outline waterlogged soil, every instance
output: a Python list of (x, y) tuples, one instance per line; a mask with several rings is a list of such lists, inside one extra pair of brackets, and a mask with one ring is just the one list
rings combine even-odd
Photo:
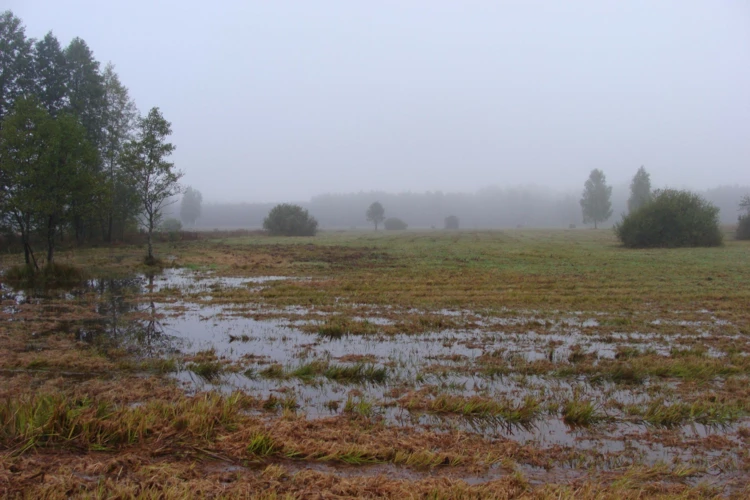
[[(118, 349), (137, 359), (170, 361), (166, 376), (175, 380), (189, 395), (216, 390), (228, 395), (238, 390), (264, 403), (249, 411), (269, 422), (290, 411), (312, 420), (351, 415), (394, 428), (445, 433), (461, 431), (490, 443), (512, 441), (548, 456), (541, 467), (538, 460), (515, 465), (538, 484), (635, 467), (674, 467), (676, 478), (688, 484), (728, 485), (734, 491), (747, 483), (750, 422), (747, 396), (749, 339), (731, 319), (720, 318), (710, 311), (646, 311), (620, 316), (598, 312), (489, 309), (419, 309), (341, 301), (332, 306), (293, 305), (279, 308), (266, 300), (280, 284), (296, 282), (314, 286), (316, 278), (279, 276), (227, 277), (186, 269), (167, 269), (159, 275), (93, 280), (75, 290), (39, 293), (2, 288), (2, 317), (9, 322), (26, 320), (32, 315), (48, 317), (34, 335), (72, 333), (77, 341), (104, 349)], [(454, 473), (473, 485), (508, 475), (507, 467), (493, 465), (479, 473), (457, 469)], [(317, 465), (342, 476), (393, 474), (390, 464), (359, 468)], [(35, 367), (5, 367), (3, 377)], [(683, 405), (676, 416), (663, 414), (663, 409)]]

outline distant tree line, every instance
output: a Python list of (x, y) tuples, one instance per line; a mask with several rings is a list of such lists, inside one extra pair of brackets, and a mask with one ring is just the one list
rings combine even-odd
[[(315, 217), (322, 229), (374, 228), (374, 222), (368, 221), (365, 214), (376, 199), (383, 207), (385, 214), (400, 217), (411, 228), (443, 227), (446, 217), (452, 215), (460, 219), (460, 229), (494, 229), (526, 227), (568, 228), (570, 224), (580, 225), (582, 221), (581, 192), (556, 190), (530, 186), (509, 188), (489, 187), (473, 193), (446, 193), (438, 191), (426, 192), (387, 193), (382, 191), (318, 195), (309, 200), (295, 202)], [(204, 200), (200, 218), (196, 222), (196, 228), (211, 229), (262, 228), (264, 219), (277, 203), (212, 203)], [(720, 221), (725, 224), (736, 224), (739, 200), (750, 191), (748, 186), (724, 186), (697, 192), (720, 209)], [(614, 224), (621, 215), (628, 213), (628, 202), (630, 191), (628, 185), (613, 185), (611, 197), (612, 216), (606, 224)]]
[(127, 88), (121, 82), (111, 62), (102, 69), (85, 40), (75, 38), (64, 48), (51, 31), (39, 40), (26, 37), (22, 21), (7, 10), (0, 17), (0, 229), (11, 235), (20, 235), (27, 265), (39, 268), (32, 243), (44, 240), (47, 264), (53, 264), (57, 241), (64, 237), (80, 242), (109, 241), (123, 237), (126, 231), (144, 228), (148, 234), (148, 258), (153, 259), (151, 234), (160, 224), (164, 209), (180, 191), (179, 180), (182, 175), (168, 159), (175, 147), (168, 142), (172, 127), (156, 107), (144, 116), (140, 116)]

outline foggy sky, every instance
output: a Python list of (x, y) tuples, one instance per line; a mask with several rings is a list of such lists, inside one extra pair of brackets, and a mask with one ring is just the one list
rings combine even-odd
[(111, 60), (142, 113), (158, 105), (173, 126), (174, 163), (186, 173), (184, 182), (202, 191), (205, 201), (299, 201), (324, 192), (432, 190), (473, 191), (488, 185), (532, 184), (581, 189), (592, 167), (604, 169), (610, 184), (627, 183), (640, 165), (645, 165), (656, 186), (705, 188), (721, 184), (750, 184), (750, 3), (743, 1), (670, 0), (588, 1), (264, 1), (8, 0), (4, 4), (25, 22), (27, 36), (39, 38), (51, 29), (65, 46), (75, 35), (85, 39), (102, 65)]

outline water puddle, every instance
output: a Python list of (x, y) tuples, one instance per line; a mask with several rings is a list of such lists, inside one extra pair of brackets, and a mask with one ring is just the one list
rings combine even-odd
[[(684, 438), (685, 443), (656, 440), (653, 429), (628, 415), (628, 407), (648, 404), (654, 390), (672, 390), (667, 382), (624, 386), (606, 382), (593, 383), (582, 377), (558, 377), (543, 366), (570, 366), (574, 357), (589, 357), (595, 362), (617, 359), (622, 352), (649, 352), (668, 357), (678, 341), (695, 342), (708, 326), (719, 324), (717, 319), (677, 323), (685, 331), (667, 336), (646, 332), (626, 332), (616, 324), (606, 331), (607, 317), (590, 313), (563, 313), (546, 318), (537, 311), (496, 316), (465, 310), (442, 310), (428, 314), (442, 316), (472, 327), (393, 333), (400, 313), (397, 309), (354, 304), (349, 319), (372, 325), (371, 334), (324, 336), (315, 332), (331, 312), (297, 305), (274, 309), (255, 302), (206, 303), (215, 294), (228, 289), (272, 286), (274, 282), (291, 279), (283, 276), (225, 277), (183, 269), (168, 269), (158, 276), (92, 280), (78, 290), (37, 294), (0, 287), (3, 312), (10, 321), (24, 304), (75, 301), (95, 295), (95, 317), (61, 326), (75, 332), (77, 339), (86, 342), (111, 342), (137, 356), (175, 359), (178, 369), (172, 376), (190, 392), (214, 389), (226, 391), (242, 390), (267, 402), (267, 409), (294, 408), (311, 419), (355, 411), (394, 425), (423, 427), (439, 431), (463, 430), (493, 439), (506, 439), (561, 452), (588, 451), (590, 455), (607, 454), (611, 469), (630, 463), (656, 463), (700, 457), (715, 458), (700, 444), (718, 431), (706, 426), (684, 426), (668, 430), (670, 436)], [(408, 406), (409, 395), (420, 393), (507, 402), (518, 406), (530, 396), (541, 403), (537, 415), (526, 424), (509, 424), (507, 418), (458, 414)], [(591, 427), (573, 427), (563, 422), (560, 406), (581, 394), (603, 409), (606, 418)], [(727, 354), (711, 347), (706, 356), (717, 357)], [(519, 366), (538, 366), (541, 371), (519, 370)], [(737, 423), (718, 433), (736, 433)], [(735, 333), (728, 329), (724, 337), (729, 340)], [(410, 308), (408, 315), (426, 314)]]

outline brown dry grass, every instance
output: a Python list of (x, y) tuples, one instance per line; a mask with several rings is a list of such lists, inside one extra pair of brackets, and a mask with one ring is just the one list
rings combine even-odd
[[(148, 364), (110, 346), (78, 341), (73, 326), (98, 317), (94, 296), (45, 299), (44, 304), (6, 302), (0, 316), (0, 402), (15, 411), (5, 412), (0, 457), (0, 495), (15, 498), (397, 498), (706, 498), (721, 493), (747, 499), (750, 458), (745, 452), (715, 480), (703, 474), (700, 480), (714, 482), (718, 489), (697, 485), (694, 471), (713, 464), (613, 468), (606, 472), (588, 465), (600, 457), (594, 452), (539, 446), (452, 429), (412, 425), (397, 426), (352, 412), (310, 421), (302, 413), (263, 411), (263, 401), (210, 394), (188, 396), (167, 378), (146, 373)], [(673, 398), (722, 414), (727, 408), (748, 410), (747, 363), (750, 288), (747, 246), (732, 241), (723, 249), (629, 252), (614, 246), (608, 233), (524, 232), (409, 233), (402, 235), (325, 235), (315, 240), (284, 240), (254, 236), (159, 245), (159, 254), (174, 257), (174, 263), (229, 276), (280, 275), (312, 279), (270, 283), (260, 291), (248, 287), (217, 291), (211, 301), (249, 306), (315, 305), (318, 311), (338, 314), (340, 327), (353, 334), (425, 333), (447, 329), (490, 329), (477, 323), (479, 315), (517, 317), (515, 310), (538, 310), (546, 321), (534, 328), (541, 334), (554, 332), (554, 322), (568, 311), (597, 312), (601, 324), (588, 329), (586, 334), (603, 342), (613, 329), (675, 336), (685, 329), (676, 322), (651, 323), (656, 319), (700, 321), (706, 316), (695, 312), (705, 308), (730, 325), (710, 328), (697, 344), (733, 353), (723, 358), (705, 358), (686, 338), (679, 341), (680, 352), (667, 356), (643, 353), (606, 361), (583, 355), (576, 359), (527, 361), (488, 354), (471, 367), (460, 356), (444, 358), (423, 373), (441, 375), (490, 372), (517, 377), (585, 377), (593, 383), (619, 376), (624, 363), (650, 378), (670, 383), (665, 391)], [(388, 391), (398, 405), (430, 413), (501, 414), (508, 409), (484, 397), (450, 397), (434, 392), (411, 393), (411, 387), (394, 386)], [(142, 270), (140, 248), (122, 246), (62, 252), (61, 261), (86, 266), (92, 274), (123, 275)], [(55, 401), (64, 417), (35, 432), (8, 424), (19, 407), (43, 396)], [(678, 434), (665, 430), (634, 437), (644, 442), (677, 445)], [(736, 441), (714, 435), (692, 443), (706, 450), (726, 450)], [(365, 324), (354, 317), (366, 317), (375, 310), (388, 324)], [(439, 312), (443, 308), (470, 310), (471, 315), (446, 317)], [(152, 295), (168, 302), (178, 298), (172, 289)], [(728, 340), (718, 329), (731, 329), (736, 339)], [(747, 445), (745, 426), (735, 436)], [(3, 256), (0, 260), (5, 268), (14, 257)], [(368, 359), (350, 355), (340, 362)], [(254, 438), (264, 445), (249, 450)], [(630, 410), (648, 412), (647, 404)], [(109, 410), (97, 415), (97, 404)], [(62, 436), (59, 429), (76, 431)]]

